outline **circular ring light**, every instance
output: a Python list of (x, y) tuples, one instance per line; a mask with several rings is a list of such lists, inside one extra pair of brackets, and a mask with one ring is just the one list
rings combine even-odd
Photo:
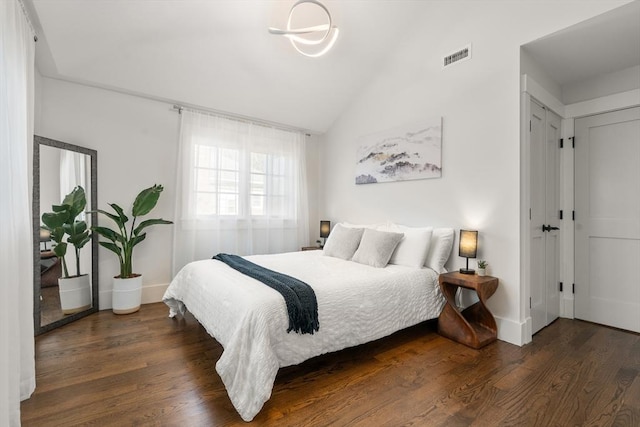
[[(331, 16), (327, 8), (317, 0), (299, 0), (291, 7), (287, 22), (287, 26), (285, 30), (269, 27), (269, 33), (277, 35), (281, 35), (288, 38), (296, 51), (308, 57), (318, 57), (323, 55), (329, 51), (336, 42), (339, 32), (337, 26), (333, 25)], [(314, 26), (295, 29), (291, 27), (294, 10), (303, 3), (308, 3), (316, 5), (324, 11), (327, 17), (328, 22), (324, 24)], [(324, 43), (325, 45), (320, 50), (313, 52), (308, 51), (304, 46), (318, 46)], [(323, 35), (319, 38), (308, 38), (303, 36), (318, 33)]]

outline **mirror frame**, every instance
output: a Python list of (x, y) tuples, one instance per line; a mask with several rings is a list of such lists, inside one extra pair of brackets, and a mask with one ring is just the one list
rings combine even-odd
[(89, 309), (76, 313), (68, 315), (63, 318), (46, 325), (41, 325), (41, 308), (40, 299), (41, 295), (40, 246), (40, 229), (41, 225), (40, 212), (40, 146), (42, 145), (80, 153), (90, 156), (91, 162), (90, 172), (91, 182), (90, 195), (91, 225), (98, 224), (97, 215), (97, 151), (55, 140), (35, 135), (33, 147), (33, 190), (32, 209), (33, 231), (34, 284), (34, 299), (33, 304), (34, 328), (35, 336), (82, 318), (99, 310), (98, 267), (98, 259), (99, 249), (97, 233), (92, 233), (91, 243), (92, 257), (91, 287), (92, 291), (92, 304)]

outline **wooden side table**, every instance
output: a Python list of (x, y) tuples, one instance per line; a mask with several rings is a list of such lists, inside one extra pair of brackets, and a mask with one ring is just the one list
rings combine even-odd
[[(493, 316), (486, 306), (486, 300), (494, 294), (498, 286), (498, 279), (491, 276), (466, 275), (456, 271), (439, 275), (439, 284), (442, 292), (446, 299), (446, 303), (438, 319), (438, 332), (444, 336), (473, 348), (478, 349), (496, 340), (497, 336), (497, 326)], [(457, 288), (473, 289), (478, 295), (479, 301), (462, 311), (458, 310), (455, 300)]]
[(301, 250), (301, 251), (316, 250), (322, 250), (322, 248), (318, 246), (310, 246), (306, 247), (302, 247)]

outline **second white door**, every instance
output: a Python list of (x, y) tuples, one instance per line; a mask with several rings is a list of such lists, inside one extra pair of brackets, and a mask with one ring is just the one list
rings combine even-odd
[(581, 319), (633, 331), (640, 332), (640, 108), (636, 107), (575, 120), (575, 207), (576, 211), (575, 226), (575, 317)]

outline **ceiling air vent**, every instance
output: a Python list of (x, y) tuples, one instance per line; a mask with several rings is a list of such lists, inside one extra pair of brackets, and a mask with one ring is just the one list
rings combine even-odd
[(471, 59), (471, 44), (470, 44), (459, 50), (444, 57), (443, 68), (453, 64), (461, 61)]

